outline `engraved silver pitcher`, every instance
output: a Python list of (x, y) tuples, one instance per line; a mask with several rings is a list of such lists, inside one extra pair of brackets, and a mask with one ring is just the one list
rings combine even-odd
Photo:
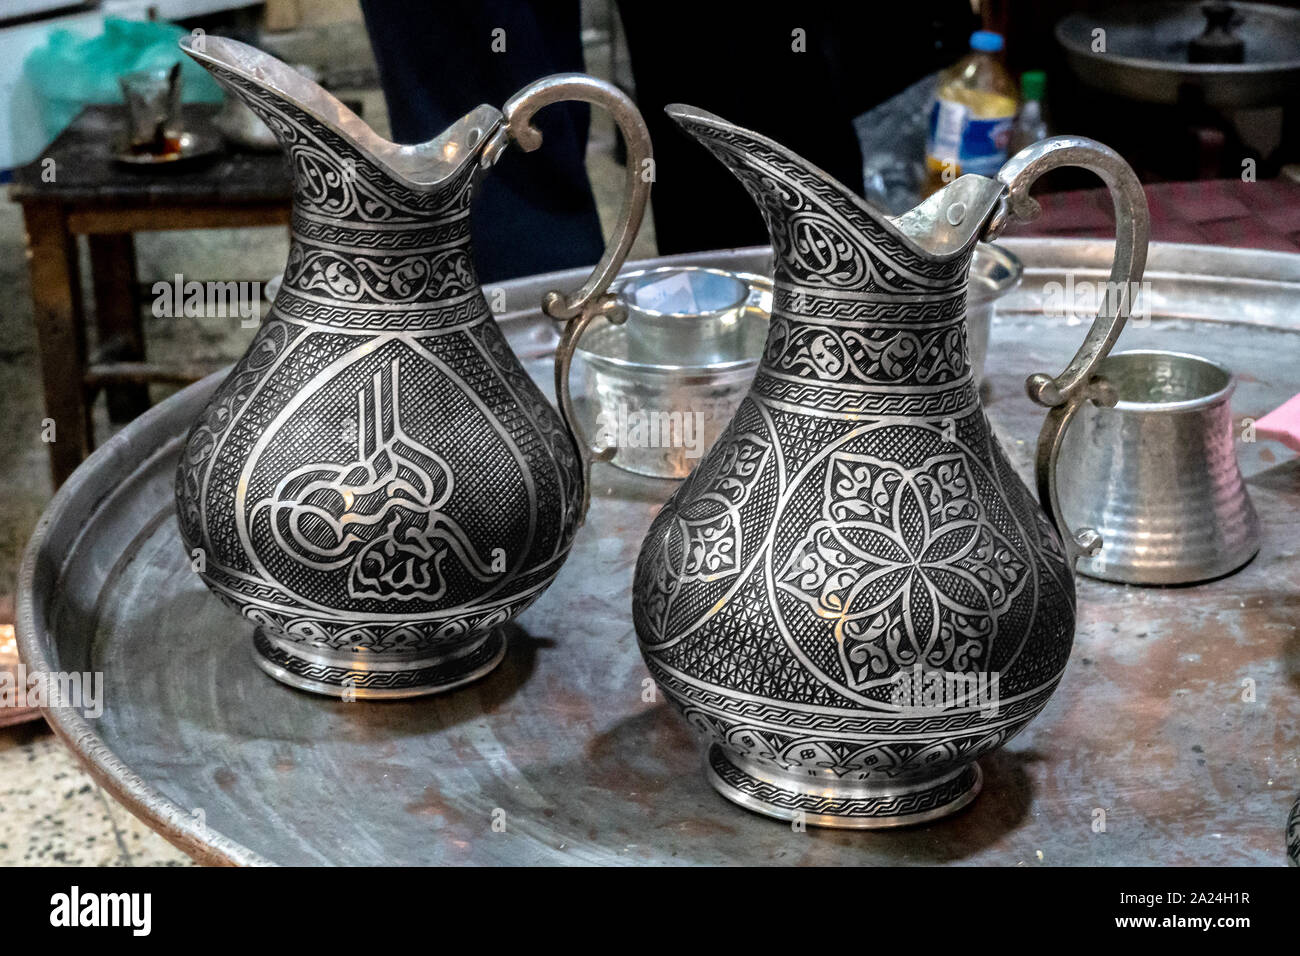
[[(413, 696), (452, 688), (491, 671), (505, 653), (502, 627), (538, 597), (558, 573), (585, 512), (590, 451), (574, 428), (567, 378), (574, 342), (588, 322), (614, 308), (607, 289), (639, 228), (650, 185), (640, 174), (649, 154), (648, 133), (633, 104), (613, 86), (577, 73), (539, 79), (499, 110), (481, 105), (428, 143), (409, 146), (384, 141), (333, 96), (273, 58), (232, 40), (208, 37), (183, 42), (187, 52), (264, 121), (291, 157), (294, 173), (292, 236), (282, 287), (249, 348), (193, 427), (179, 465), (175, 496), (182, 537), (205, 584), (255, 624), (254, 649), (260, 667), (286, 684), (321, 693), (355, 698)], [(611, 110), (629, 145), (624, 210), (610, 245), (586, 284), (572, 296), (548, 292), (543, 309), (566, 324), (556, 363), (558, 415), (523, 369), (489, 311), (470, 261), (469, 207), (475, 184), (510, 142), (535, 150), (542, 139), (529, 120), (540, 107), (564, 99), (580, 99)]]
[[(886, 218), (823, 172), (771, 140), (692, 107), (669, 106), (668, 113), (731, 170), (760, 205), (775, 251), (775, 293), (766, 351), (750, 391), (722, 436), (656, 517), (643, 544), (635, 574), (633, 612), (642, 655), (659, 686), (707, 741), (706, 774), (723, 796), (762, 814), (833, 827), (882, 827), (920, 822), (954, 812), (974, 798), (982, 782), (976, 759), (1005, 743), (1042, 709), (1063, 673), (1075, 630), (1074, 559), (1100, 546), (1096, 532), (1064, 533), (1055, 488), (1055, 461), (1064, 429), (1085, 400), (1113, 403), (1115, 397), (1093, 371), (1122, 330), (1146, 258), (1148, 219), (1145, 197), (1133, 172), (1113, 150), (1087, 139), (1061, 136), (1033, 145), (1011, 159), (994, 179), (965, 174), (901, 217)], [(1027, 189), (1043, 172), (1066, 164), (1092, 169), (1111, 187), (1119, 237), (1110, 278), (1116, 289), (1063, 374), (1029, 378), (1029, 397), (1050, 409), (1038, 442), (1037, 479), (1045, 513), (1009, 464), (987, 422), (969, 366), (964, 315), (968, 270), (976, 240), (994, 238), (1010, 219), (1030, 219), (1039, 212)]]

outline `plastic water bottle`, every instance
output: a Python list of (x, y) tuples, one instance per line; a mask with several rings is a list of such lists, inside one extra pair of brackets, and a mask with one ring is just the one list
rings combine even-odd
[(1008, 151), (1012, 156), (1023, 148), (1047, 137), (1048, 130), (1043, 111), (1046, 76), (1042, 71), (1027, 71), (1021, 75), (1021, 93), (1022, 103), (1019, 115), (1013, 128)]
[(1007, 157), (1009, 141), (1018, 106), (1015, 84), (997, 57), (1003, 48), (1003, 37), (991, 31), (977, 31), (970, 36), (971, 53), (940, 74), (931, 111), (927, 152), (927, 195), (966, 172), (994, 176)]

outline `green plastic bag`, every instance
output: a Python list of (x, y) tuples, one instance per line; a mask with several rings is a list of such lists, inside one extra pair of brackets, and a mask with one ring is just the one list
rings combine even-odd
[(86, 105), (97, 103), (118, 103), (123, 101), (117, 77), (134, 70), (169, 67), (176, 62), (182, 63), (182, 93), (184, 102), (220, 102), (223, 97), (221, 89), (207, 72), (179, 49), (177, 41), (188, 32), (173, 24), (156, 21), (140, 21), (106, 18), (104, 33), (89, 39), (66, 29), (52, 32), (46, 45), (33, 51), (24, 62), (24, 70), (37, 94), (44, 128), (51, 139), (61, 132)]

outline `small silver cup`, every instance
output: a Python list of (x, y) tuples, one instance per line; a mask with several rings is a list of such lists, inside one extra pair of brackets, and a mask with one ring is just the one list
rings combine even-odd
[(585, 402), (578, 414), (587, 433), (612, 450), (611, 463), (625, 470), (649, 476), (680, 479), (686, 477), (723, 431), (746, 394), (763, 350), (771, 302), (771, 281), (758, 276), (692, 266), (668, 266), (627, 274), (613, 287), (628, 314), (619, 326), (600, 319), (585, 333), (576, 353), (576, 364), (583, 370)]
[(1246, 564), (1259, 550), (1259, 523), (1238, 467), (1229, 401), (1237, 383), (1231, 372), (1212, 361), (1193, 355), (1159, 350), (1136, 350), (1113, 354), (1097, 370), (1115, 389), (1119, 400), (1113, 408), (1085, 405), (1063, 439), (1058, 479), (1062, 509), (1072, 525), (1094, 528), (1104, 543), (1096, 556), (1079, 559), (1079, 572), (1103, 580), (1143, 585), (1174, 585), (1206, 580), (1229, 574)]
[(734, 360), (745, 348), (745, 308), (750, 296), (750, 286), (734, 274), (715, 269), (695, 267), (662, 267), (628, 277), (618, 290), (618, 296), (628, 311), (627, 332), (633, 360), (655, 363), (702, 365)]

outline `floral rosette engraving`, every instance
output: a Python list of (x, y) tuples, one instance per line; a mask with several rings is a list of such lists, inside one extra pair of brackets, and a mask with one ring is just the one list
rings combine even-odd
[(987, 520), (964, 458), (956, 454), (928, 460), (921, 468), (909, 469), (865, 455), (838, 453), (830, 456), (826, 474), (823, 515), (808, 528), (779, 572), (777, 586), (808, 604), (818, 616), (832, 620), (846, 685), (859, 690), (889, 679), (897, 670), (919, 664), (926, 668), (971, 672), (987, 665), (997, 634), (999, 617), (1029, 577), (1026, 563)]

